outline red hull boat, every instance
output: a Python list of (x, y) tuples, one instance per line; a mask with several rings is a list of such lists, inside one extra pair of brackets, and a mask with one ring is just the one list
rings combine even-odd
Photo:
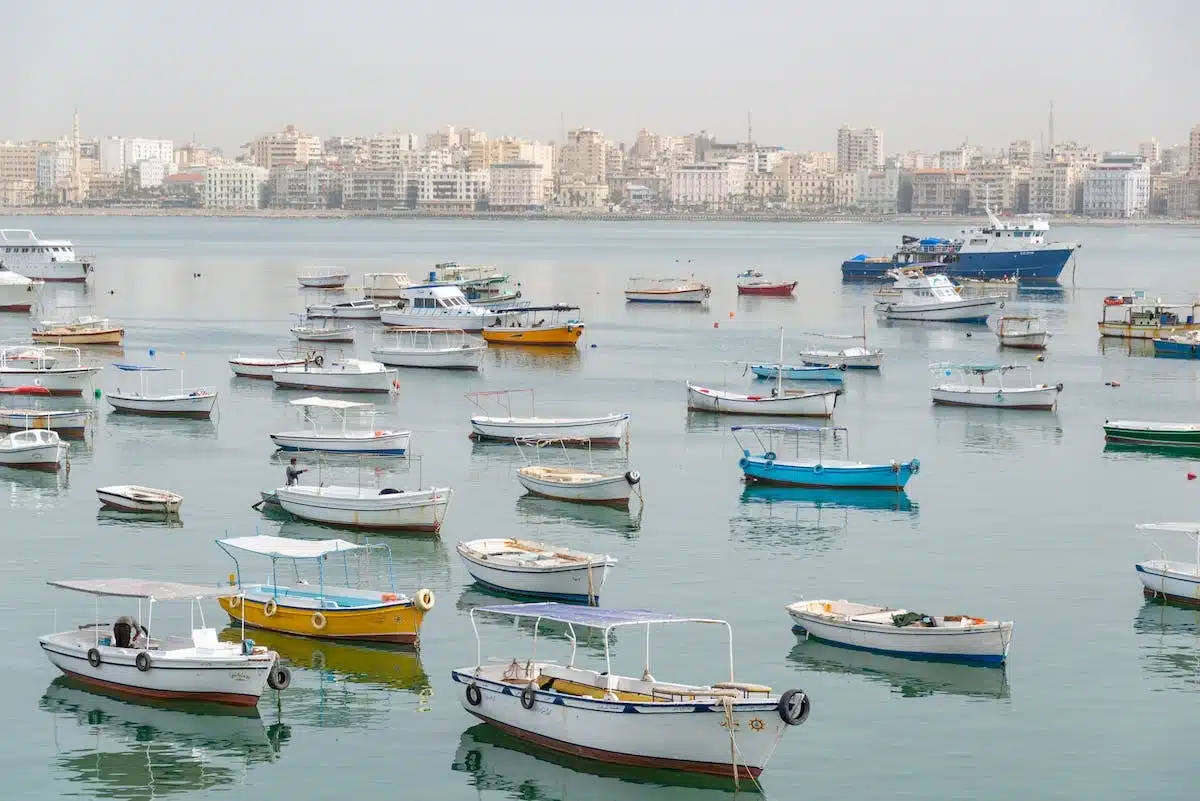
[(738, 284), (738, 295), (780, 296), (792, 296), (794, 290), (797, 285), (796, 281), (788, 282), (752, 281)]

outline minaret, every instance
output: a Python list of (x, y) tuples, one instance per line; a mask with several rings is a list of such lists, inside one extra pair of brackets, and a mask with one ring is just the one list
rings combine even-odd
[(1049, 117), (1049, 128), (1048, 132), (1049, 146), (1049, 153), (1051, 157), (1053, 156), (1055, 140), (1054, 133), (1054, 124), (1053, 101), (1050, 102)]

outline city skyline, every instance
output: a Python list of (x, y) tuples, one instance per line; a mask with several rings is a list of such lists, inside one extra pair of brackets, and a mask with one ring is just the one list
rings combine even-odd
[[(445, 7), (411, 2), (399, 13), (378, 2), (343, 2), (338, 17), (296, 14), (294, 4), (213, 2), (200, 20), (188, 9), (129, 0), (98, 7), (37, 4), (21, 7), (1, 62), (13, 80), (7, 114), (0, 115), (0, 137), (17, 140), (50, 139), (64, 134), (77, 107), (87, 136), (150, 136), (217, 145), (233, 155), (251, 136), (292, 122), (325, 138), (407, 130), (422, 135), (450, 123), (498, 134), (560, 142), (566, 129), (593, 127), (615, 141), (631, 142), (641, 128), (673, 134), (707, 132), (726, 142), (744, 140), (751, 111), (755, 141), (796, 150), (833, 150), (830, 132), (842, 125), (883, 129), (887, 153), (950, 147), (963, 141), (998, 150), (1014, 139), (1029, 139), (1036, 150), (1045, 142), (1050, 102), (1054, 104), (1057, 140), (1091, 141), (1098, 149), (1133, 150), (1139, 142), (1156, 136), (1164, 146), (1184, 142), (1200, 107), (1191, 31), (1200, 28), (1200, 7), (1165, 0), (1132, 7), (1113, 3), (1007, 3), (1001, 10), (920, 0), (897, 9), (881, 2), (820, 10), (776, 7), (765, 3), (665, 3), (648, 7), (618, 0), (590, 16), (538, 1), (515, 9), (466, 1), (447, 19)], [(897, 31), (912, 39), (897, 47)]]

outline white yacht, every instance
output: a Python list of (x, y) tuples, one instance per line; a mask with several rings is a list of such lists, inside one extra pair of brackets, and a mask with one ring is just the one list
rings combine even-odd
[(891, 320), (943, 321), (958, 322), (985, 322), (992, 311), (1004, 308), (1003, 296), (982, 296), (963, 298), (956, 285), (944, 275), (928, 275), (919, 267), (890, 270), (888, 274), (894, 281), (893, 287), (878, 293), (875, 308), (876, 312)]
[(91, 260), (78, 260), (73, 245), (69, 240), (40, 240), (29, 229), (0, 229), (0, 265), (26, 278), (51, 282), (85, 282), (93, 268)]
[(457, 329), (468, 332), (480, 332), (487, 325), (505, 317), (506, 313), (513, 310), (497, 311), (469, 303), (460, 288), (454, 285), (421, 285), (410, 287), (405, 291), (399, 309), (383, 310), (379, 318), (386, 325), (396, 327)]

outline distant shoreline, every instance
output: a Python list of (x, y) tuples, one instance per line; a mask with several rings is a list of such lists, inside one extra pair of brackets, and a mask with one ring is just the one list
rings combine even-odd
[[(283, 220), (366, 219), (419, 220), (435, 219), (618, 222), (642, 221), (804, 223), (885, 224), (915, 224), (944, 227), (978, 223), (982, 216), (925, 216), (909, 214), (885, 215), (720, 212), (708, 213), (615, 213), (586, 210), (554, 210), (543, 212), (480, 212), (390, 211), (333, 209), (298, 210), (266, 209), (237, 211), (186, 208), (180, 209), (121, 207), (0, 207), (0, 216), (169, 217), (241, 218)], [(1200, 226), (1200, 218), (1182, 219), (1155, 218), (1143, 219), (1103, 219), (1080, 217), (1057, 217), (1050, 220), (1053, 225), (1106, 227), (1151, 226)]]

